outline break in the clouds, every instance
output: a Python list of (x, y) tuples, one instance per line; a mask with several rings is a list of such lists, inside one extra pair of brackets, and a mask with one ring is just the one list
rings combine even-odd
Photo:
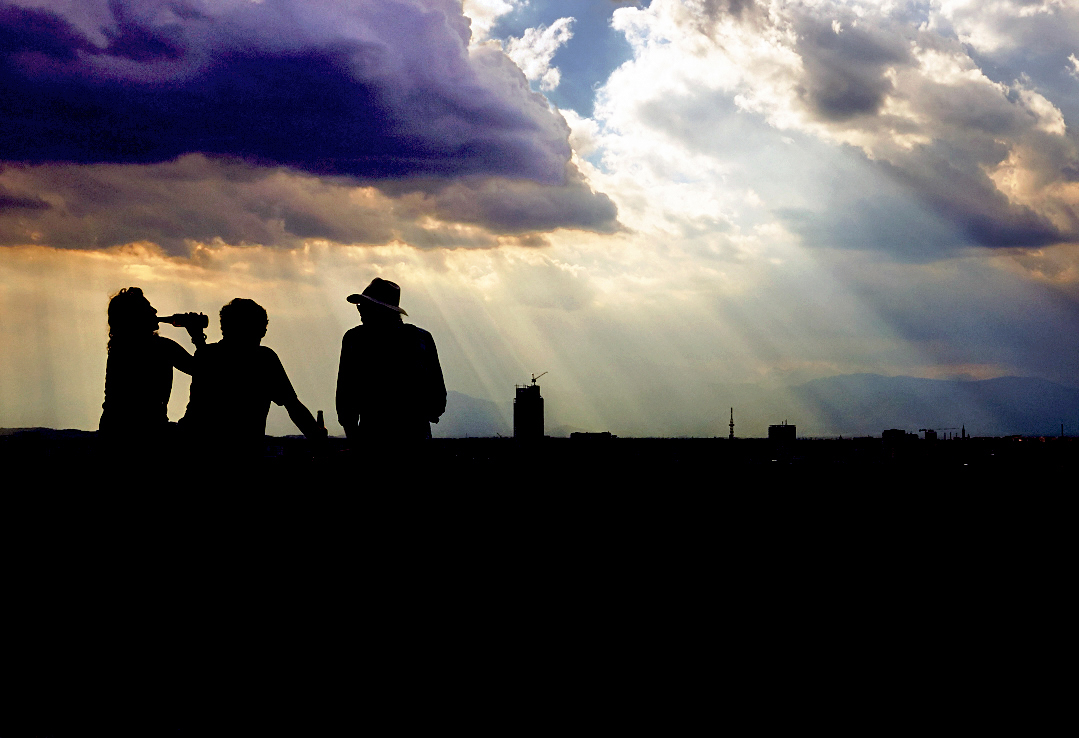
[(564, 17), (557, 20), (549, 26), (542, 26), (526, 29), (521, 38), (510, 37), (505, 48), (507, 54), (521, 69), (529, 80), (538, 82), (541, 90), (550, 91), (558, 87), (561, 77), (560, 71), (557, 67), (551, 66), (551, 62), (558, 49), (573, 37), (572, 27), (574, 22), (573, 17)]
[(521, 0), (463, 0), (463, 7), (465, 14), (471, 19), (472, 43), (486, 42), (489, 33), (500, 17), (508, 13), (521, 4)]
[[(677, 117), (677, 112), (701, 108), (710, 97), (732, 103), (740, 113), (760, 116), (776, 130), (855, 148), (876, 169), (961, 235), (956, 245), (1035, 247), (1079, 240), (1079, 145), (1063, 111), (1074, 113), (1075, 81), (1068, 72), (1079, 25), (1079, 11), (1074, 4), (1053, 2), (999, 2), (986, 12), (961, 3), (773, 2), (680, 2), (656, 0), (648, 7), (619, 10), (614, 21), (635, 47), (635, 60), (611, 77), (596, 116), (622, 132), (642, 123), (658, 128), (675, 145), (698, 147), (703, 142), (700, 122)], [(810, 242), (820, 242), (825, 221), (851, 222), (830, 212), (819, 218), (812, 208), (785, 207), (777, 212)], [(871, 228), (858, 236), (870, 247), (875, 239)], [(1039, 53), (1016, 51), (1039, 39)], [(837, 229), (831, 242), (851, 240)]]

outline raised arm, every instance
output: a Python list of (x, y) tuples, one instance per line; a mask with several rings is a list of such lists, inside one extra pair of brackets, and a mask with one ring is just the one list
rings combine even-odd
[[(159, 322), (167, 322), (172, 325), (185, 327), (197, 351), (206, 344), (206, 336), (202, 325), (206, 324), (206, 316), (196, 313), (184, 313), (161, 318)], [(171, 364), (177, 369), (191, 376), (193, 369), (193, 357), (179, 344), (169, 339), (170, 345), (168, 350)]]
[(169, 363), (175, 368), (189, 375), (193, 375), (194, 358), (183, 346), (170, 339), (165, 339), (168, 353)]
[(203, 328), (188, 324), (190, 325), (184, 325), (196, 349), (203, 347), (206, 343), (207, 339)]

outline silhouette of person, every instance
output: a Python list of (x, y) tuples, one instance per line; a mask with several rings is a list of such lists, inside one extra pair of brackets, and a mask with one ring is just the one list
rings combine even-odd
[(167, 408), (171, 393), (174, 368), (188, 374), (192, 374), (194, 361), (187, 350), (171, 339), (159, 335), (157, 313), (139, 287), (123, 288), (110, 299), (108, 310), (109, 338), (103, 410), (99, 423), (99, 430), (105, 438), (148, 444), (153, 443), (168, 427)]
[(272, 348), (260, 345), (269, 323), (265, 309), (252, 300), (236, 297), (220, 310), (221, 341), (202, 346), (195, 352), (189, 403), (181, 424), (189, 433), (193, 443), (215, 457), (255, 458), (263, 454), (265, 447), (265, 425), (271, 401), (286, 408), (292, 420), (309, 440), (325, 439), (326, 431), (318, 425), (309, 410), (299, 400), (280, 360)]
[(436, 423), (445, 410), (447, 393), (433, 338), (429, 332), (401, 320), (407, 314), (400, 306), (400, 286), (376, 277), (361, 294), (350, 295), (346, 300), (357, 305), (363, 324), (347, 331), (343, 336), (336, 395), (338, 418), (353, 446), (359, 441), (366, 443), (422, 440), (431, 438), (430, 422)]

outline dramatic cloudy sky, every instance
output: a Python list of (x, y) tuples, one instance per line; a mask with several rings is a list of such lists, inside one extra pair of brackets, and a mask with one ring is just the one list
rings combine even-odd
[[(0, 426), (97, 427), (104, 380), (107, 300), (119, 287), (140, 285), (160, 312), (216, 310), (234, 296), (251, 297), (267, 307), (271, 319), (266, 344), (277, 350), (306, 405), (332, 413), (340, 337), (358, 318), (344, 298), (378, 275), (399, 282), (411, 319), (435, 334), (449, 389), (509, 408), (514, 386), (543, 371), (549, 424), (630, 435), (725, 435), (728, 407), (735, 405), (740, 435), (763, 435), (767, 423), (789, 418), (804, 433), (836, 432), (787, 396), (785, 388), (816, 378), (862, 372), (936, 378), (1038, 377), (1076, 386), (1079, 361), (1079, 4), (1076, 0), (785, 1), (781, 0), (578, 0), (0, 0)], [(188, 386), (178, 379), (169, 415), (181, 416)], [(283, 411), (273, 409), (270, 432), (294, 432)]]

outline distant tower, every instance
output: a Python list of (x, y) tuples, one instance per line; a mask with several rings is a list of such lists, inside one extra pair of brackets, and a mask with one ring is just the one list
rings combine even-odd
[(543, 372), (539, 376), (532, 374), (531, 385), (515, 385), (516, 393), (514, 404), (514, 438), (527, 440), (542, 439), (544, 435), (543, 400), (540, 394), (540, 386), (536, 383), (538, 379), (548, 372)]
[(729, 439), (732, 440), (735, 438), (734, 431), (733, 408), (731, 406), (731, 411), (729, 427), (730, 428), (729, 435)]

